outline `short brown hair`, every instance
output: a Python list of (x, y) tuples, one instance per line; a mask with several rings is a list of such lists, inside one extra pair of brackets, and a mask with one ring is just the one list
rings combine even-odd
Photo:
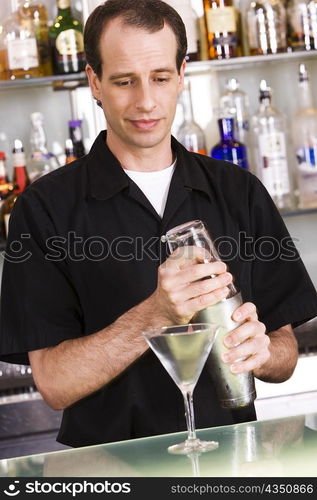
[(95, 8), (88, 18), (84, 30), (84, 39), (85, 53), (87, 62), (92, 68), (99, 78), (101, 78), (102, 72), (102, 63), (100, 51), (100, 39), (107, 22), (118, 17), (122, 17), (125, 24), (146, 30), (151, 33), (161, 30), (165, 23), (169, 25), (175, 35), (177, 43), (176, 64), (178, 72), (179, 72), (187, 51), (187, 45), (186, 30), (183, 22), (180, 16), (172, 7), (161, 0), (107, 0), (101, 5)]

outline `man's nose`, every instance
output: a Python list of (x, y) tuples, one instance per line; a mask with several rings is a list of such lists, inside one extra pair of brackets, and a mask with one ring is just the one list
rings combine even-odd
[(141, 83), (140, 83), (137, 90), (136, 101), (136, 106), (138, 110), (145, 112), (151, 112), (156, 106), (156, 105), (154, 97), (154, 91), (151, 87), (151, 84), (148, 82), (143, 82)]

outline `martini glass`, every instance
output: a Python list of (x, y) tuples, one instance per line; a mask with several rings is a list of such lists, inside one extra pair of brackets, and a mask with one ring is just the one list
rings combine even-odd
[(214, 441), (203, 441), (197, 438), (195, 428), (193, 402), (193, 392), (211, 349), (218, 329), (217, 325), (206, 323), (198, 323), (192, 324), (154, 328), (141, 333), (162, 364), (174, 381), (182, 393), (184, 400), (188, 436), (185, 442), (167, 447), (170, 453), (183, 454), (187, 454), (193, 452), (204, 452), (212, 450), (218, 447), (218, 443)]

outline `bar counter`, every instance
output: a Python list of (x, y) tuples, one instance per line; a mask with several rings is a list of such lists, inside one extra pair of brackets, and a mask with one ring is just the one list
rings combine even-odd
[(0, 461), (0, 477), (7, 477), (126, 477), (282, 477), (317, 477), (317, 412), (305, 415), (198, 430), (198, 438), (219, 441), (218, 449), (197, 456), (170, 455), (167, 450), (168, 446), (186, 439), (186, 432), (158, 436), (54, 452), (15, 458)]

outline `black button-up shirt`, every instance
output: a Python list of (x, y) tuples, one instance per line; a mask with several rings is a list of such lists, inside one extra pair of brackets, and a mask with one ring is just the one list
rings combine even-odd
[[(194, 219), (202, 220), (210, 232), (223, 259), (227, 262), (244, 300), (256, 303), (260, 318), (270, 331), (289, 323), (296, 325), (317, 315), (316, 292), (291, 241), (285, 225), (266, 190), (255, 176), (234, 165), (189, 152), (172, 138), (172, 146), (178, 160), (171, 183), (164, 215), (162, 220), (140, 189), (125, 173), (107, 146), (103, 131), (97, 138), (88, 155), (37, 180), (18, 199), (12, 212), (2, 285), (0, 353), (4, 361), (26, 363), (28, 351), (53, 346), (63, 341), (91, 334), (104, 328), (129, 309), (149, 297), (157, 286), (157, 268), (168, 255), (166, 245), (159, 240), (170, 228)], [(180, 391), (152, 352), (148, 351), (107, 386), (65, 409), (58, 440), (68, 445), (79, 446), (177, 431), (186, 429), (183, 403)], [(194, 393), (196, 424), (198, 428), (232, 423), (239, 420), (255, 418), (254, 407), (234, 412), (220, 408), (210, 376), (204, 368)], [(78, 359), (78, 372), (82, 368)]]

